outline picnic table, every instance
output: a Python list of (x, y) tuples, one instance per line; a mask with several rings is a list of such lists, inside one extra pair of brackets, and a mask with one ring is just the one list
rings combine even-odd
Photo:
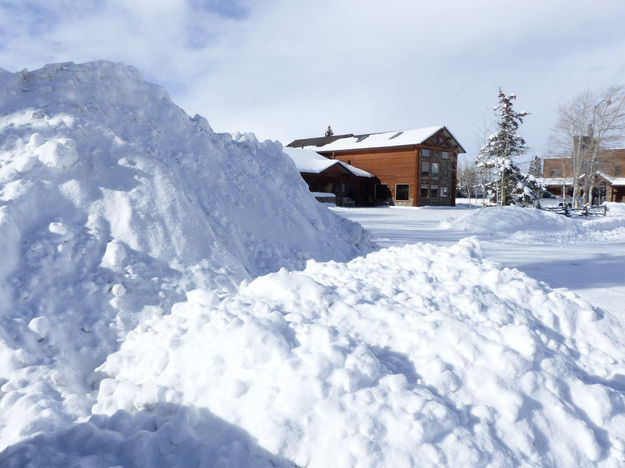
[(574, 213), (579, 216), (600, 216), (598, 215), (606, 216), (607, 211), (607, 207), (604, 205), (585, 205), (580, 208), (573, 208), (568, 204), (564, 204), (560, 203), (558, 206), (541, 208), (546, 211), (550, 211), (567, 216), (571, 217)]

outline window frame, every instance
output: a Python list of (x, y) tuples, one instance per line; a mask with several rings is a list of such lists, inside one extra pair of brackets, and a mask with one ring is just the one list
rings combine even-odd
[[(402, 183), (397, 183), (399, 184), (395, 184), (395, 200), (400, 201), (409, 201), (410, 199), (410, 184)], [(403, 186), (407, 187), (406, 198), (399, 198), (399, 192), (398, 187), (400, 186), (404, 187)]]
[[(433, 179), (438, 179), (440, 174), (440, 163), (438, 162), (432, 162), (430, 165), (430, 177)], [(433, 169), (436, 168), (436, 171)]]
[[(420, 177), (430, 178), (430, 162), (428, 161), (421, 161), (421, 166)], [(424, 169), (427, 167), (427, 170)]]
[[(429, 185), (427, 184), (422, 184), (420, 188), (420, 198), (424, 198), (428, 199), (430, 198), (429, 194), (430, 195)], [(426, 191), (425, 196), (423, 193), (424, 189)]]
[(436, 199), (440, 198), (439, 195), (439, 186), (437, 185), (430, 185), (430, 199)]

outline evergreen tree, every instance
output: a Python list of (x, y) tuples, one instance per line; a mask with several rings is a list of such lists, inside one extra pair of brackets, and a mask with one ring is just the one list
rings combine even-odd
[(539, 178), (543, 176), (542, 164), (542, 160), (539, 156), (534, 156), (533, 160), (530, 163), (529, 167), (528, 174), (531, 175), (536, 178)]
[(522, 175), (518, 167), (514, 162), (514, 158), (526, 151), (525, 141), (518, 133), (518, 129), (527, 113), (514, 111), (513, 102), (516, 98), (515, 94), (506, 95), (500, 88), (498, 96), (499, 102), (494, 109), (498, 117), (497, 132), (489, 137), (488, 142), (481, 149), (476, 161), (477, 169), (484, 173), (493, 175), (492, 181), (486, 185), (487, 193), (496, 199), (498, 205), (520, 204), (526, 205), (531, 203), (539, 197), (535, 191), (536, 182), (534, 178)]
[(325, 137), (329, 137), (334, 135), (334, 133), (330, 125), (329, 124), (325, 132)]

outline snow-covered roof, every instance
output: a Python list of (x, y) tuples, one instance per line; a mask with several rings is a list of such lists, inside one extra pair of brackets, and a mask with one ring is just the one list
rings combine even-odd
[(558, 178), (536, 178), (536, 180), (546, 186), (563, 185), (573, 185), (573, 179), (571, 178), (566, 178), (560, 177)]
[(318, 151), (339, 151), (359, 149), (364, 149), (383, 148), (423, 144), (427, 140), (437, 133), (443, 130), (448, 133), (448, 136), (453, 139), (461, 153), (465, 151), (447, 129), (443, 125), (409, 130), (387, 132), (358, 135), (338, 139), (334, 141), (318, 147)]
[(614, 177), (610, 176), (604, 172), (598, 170), (597, 174), (599, 175), (610, 183), (610, 185), (615, 186), (625, 186), (625, 178), (623, 177)]
[[(546, 186), (567, 185), (573, 185), (573, 178), (537, 178), (538, 181), (544, 183), (542, 184)], [(597, 174), (608, 182), (612, 186), (625, 186), (625, 177), (614, 177), (610, 176), (604, 172), (598, 170)], [(586, 175), (584, 174), (580, 175), (580, 179)]]
[(338, 160), (329, 159), (319, 154), (315, 151), (311, 149), (285, 147), (284, 151), (294, 162), (299, 171), (302, 172), (318, 174), (324, 171), (330, 167), (339, 164), (356, 176), (371, 178), (375, 176), (368, 172)]

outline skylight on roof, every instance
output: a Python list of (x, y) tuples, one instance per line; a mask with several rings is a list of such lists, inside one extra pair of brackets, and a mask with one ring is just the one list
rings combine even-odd
[(365, 135), (363, 136), (362, 136), (357, 139), (357, 143), (359, 143), (363, 141), (364, 140), (369, 137), (369, 135)]
[(403, 131), (400, 131), (396, 133), (389, 138), (389, 139), (393, 139), (396, 138), (404, 133)]

